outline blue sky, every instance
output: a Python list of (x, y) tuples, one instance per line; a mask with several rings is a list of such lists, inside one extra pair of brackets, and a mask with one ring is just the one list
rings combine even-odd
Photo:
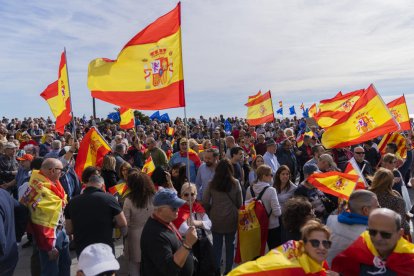
[[(295, 105), (297, 113), (302, 102), (307, 106), (316, 101), (334, 96), (338, 91), (347, 92), (366, 87), (372, 82), (387, 102), (405, 93), (410, 113), (414, 113), (414, 1), (291, 1), (259, 0), (255, 1), (183, 0), (182, 5), (182, 25), (184, 72), (188, 116), (219, 115), (244, 117), (246, 113), (245, 103), (248, 96), (271, 89), (275, 106), (279, 100), (283, 100), (286, 114), (290, 105)], [(125, 43), (148, 24), (175, 7), (177, 2), (168, 0), (134, 1), (123, 0), (19, 1), (0, 0), (0, 36), (2, 40), (0, 44), (0, 117), (51, 116), (50, 108), (39, 95), (48, 84), (56, 80), (60, 54), (66, 46), (74, 116), (92, 115), (92, 101), (87, 86), (87, 69), (90, 61), (99, 57), (115, 59)], [(112, 111), (114, 106), (97, 100), (97, 116), (105, 116)], [(171, 117), (183, 116), (183, 108), (167, 110)], [(149, 115), (153, 111), (143, 111)]]

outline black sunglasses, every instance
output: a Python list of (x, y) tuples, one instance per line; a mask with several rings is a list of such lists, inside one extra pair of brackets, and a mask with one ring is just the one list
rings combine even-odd
[(322, 240), (322, 241), (314, 239), (309, 239), (311, 240), (304, 240), (305, 244), (306, 242), (310, 242), (310, 243), (313, 248), (319, 248), (319, 247), (322, 242), (322, 246), (326, 249), (330, 249), (332, 244), (332, 242), (328, 240)]
[(355, 152), (355, 154), (365, 154), (365, 152)]
[(380, 234), (381, 238), (385, 239), (389, 239), (391, 238), (393, 234), (391, 233), (386, 232), (373, 229), (368, 229), (368, 232), (371, 237), (375, 237), (378, 233)]

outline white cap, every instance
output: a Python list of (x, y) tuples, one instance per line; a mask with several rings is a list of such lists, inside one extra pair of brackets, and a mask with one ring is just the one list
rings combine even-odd
[(97, 244), (92, 244), (83, 249), (79, 257), (78, 265), (78, 269), (82, 271), (86, 276), (92, 276), (108, 271), (114, 271), (119, 270), (120, 266), (114, 255), (110, 246), (106, 244), (100, 243), (95, 243)]

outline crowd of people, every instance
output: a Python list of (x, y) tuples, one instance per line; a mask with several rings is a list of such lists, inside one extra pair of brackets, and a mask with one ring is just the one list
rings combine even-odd
[[(294, 259), (302, 271), (319, 275), (414, 275), (414, 247), (411, 243), (410, 220), (414, 213), (407, 191), (411, 186), (413, 167), (411, 138), (413, 133), (405, 132), (407, 155), (403, 158), (397, 154), (398, 144), (388, 143), (385, 153), (379, 153), (378, 146), (381, 137), (351, 147), (327, 149), (320, 143), (324, 130), (303, 118), (287, 118), (257, 126), (250, 126), (241, 118), (225, 118), (221, 115), (214, 118), (177, 119), (166, 123), (136, 116), (134, 129), (123, 130), (111, 119), (76, 118), (62, 135), (55, 132), (53, 121), (49, 118), (1, 119), (0, 135), (0, 275), (13, 275), (19, 256), (19, 250), (32, 250), (31, 275), (70, 275), (71, 259), (69, 250), (74, 250), (79, 261), (76, 275), (114, 275), (120, 268), (132, 275), (235, 275), (280, 269), (269, 264), (293, 248), (296, 253), (285, 258)], [(267, 254), (241, 264), (234, 263), (239, 222), (239, 211), (246, 202), (259, 197), (268, 215)], [(317, 172), (344, 171), (350, 161), (357, 165), (366, 184), (365, 189), (355, 190), (346, 202), (331, 194), (323, 192), (307, 181), (309, 176)], [(74, 171), (80, 141), (91, 127), (96, 127), (112, 149), (99, 166), (86, 167), (80, 178)], [(122, 268), (114, 256), (116, 240), (123, 240), (123, 253), (128, 267)], [(150, 155), (156, 168), (149, 176), (141, 170)], [(110, 193), (121, 182), (129, 188), (127, 193)], [(24, 234), (28, 240), (22, 243)]]

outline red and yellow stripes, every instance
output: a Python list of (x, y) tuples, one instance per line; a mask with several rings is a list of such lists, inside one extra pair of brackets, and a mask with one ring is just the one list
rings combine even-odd
[(101, 166), (104, 156), (111, 151), (111, 148), (97, 130), (96, 128), (92, 127), (84, 137), (80, 143), (80, 147), (78, 153), (76, 161), (75, 170), (76, 174), (81, 178), (84, 169), (89, 166)]
[(360, 176), (356, 175), (349, 174), (333, 171), (329, 172), (323, 173), (315, 173), (309, 176), (307, 180), (310, 183), (321, 191), (335, 196), (349, 201), (349, 197), (354, 190), (358, 180)]
[(88, 85), (93, 97), (124, 107), (145, 110), (164, 109), (185, 106), (183, 69), (182, 64), (181, 31), (180, 8), (180, 3), (172, 11), (159, 18), (140, 32), (127, 43), (119, 54), (117, 61), (100, 58), (90, 62), (88, 73)]
[(142, 169), (142, 172), (150, 176), (151, 176), (155, 169), (155, 165), (153, 161), (151, 156), (149, 156), (146, 160)]
[(370, 85), (353, 106), (351, 111), (345, 116), (337, 120), (334, 125), (325, 129), (325, 131), (322, 137), (322, 144), (327, 148), (339, 148), (357, 144), (382, 135), (391, 132), (398, 130), (399, 125), (392, 116), (387, 107), (373, 85)]
[(42, 97), (46, 100), (49, 105), (54, 117), (56, 118), (56, 123), (55, 128), (58, 133), (63, 134), (64, 132), (65, 125), (71, 121), (72, 117), (71, 112), (70, 95), (68, 77), (67, 69), (65, 52), (61, 53), (61, 57), (58, 74), (58, 80), (50, 84), (40, 95)]
[(263, 94), (259, 93), (253, 96), (250, 96), (247, 103), (244, 105), (248, 107), (246, 119), (249, 125), (259, 125), (268, 122), (272, 122), (274, 119), (274, 115), (272, 103), (271, 94), (269, 90), (267, 93)]
[(386, 147), (388, 143), (394, 143), (396, 144), (398, 149), (397, 150), (396, 154), (400, 157), (402, 158), (406, 158), (407, 154), (406, 139), (403, 135), (397, 132), (393, 132), (395, 133), (388, 133), (384, 135), (381, 141), (378, 145), (378, 149), (381, 154), (385, 154)]
[(135, 123), (133, 110), (128, 108), (122, 107), (120, 107), (119, 111), (121, 120), (120, 123), (120, 128), (125, 129), (130, 129), (135, 127)]
[(391, 112), (396, 121), (400, 124), (400, 129), (403, 130), (410, 130), (411, 128), (409, 115), (408, 110), (406, 103), (405, 97), (404, 95), (388, 103), (387, 106)]

